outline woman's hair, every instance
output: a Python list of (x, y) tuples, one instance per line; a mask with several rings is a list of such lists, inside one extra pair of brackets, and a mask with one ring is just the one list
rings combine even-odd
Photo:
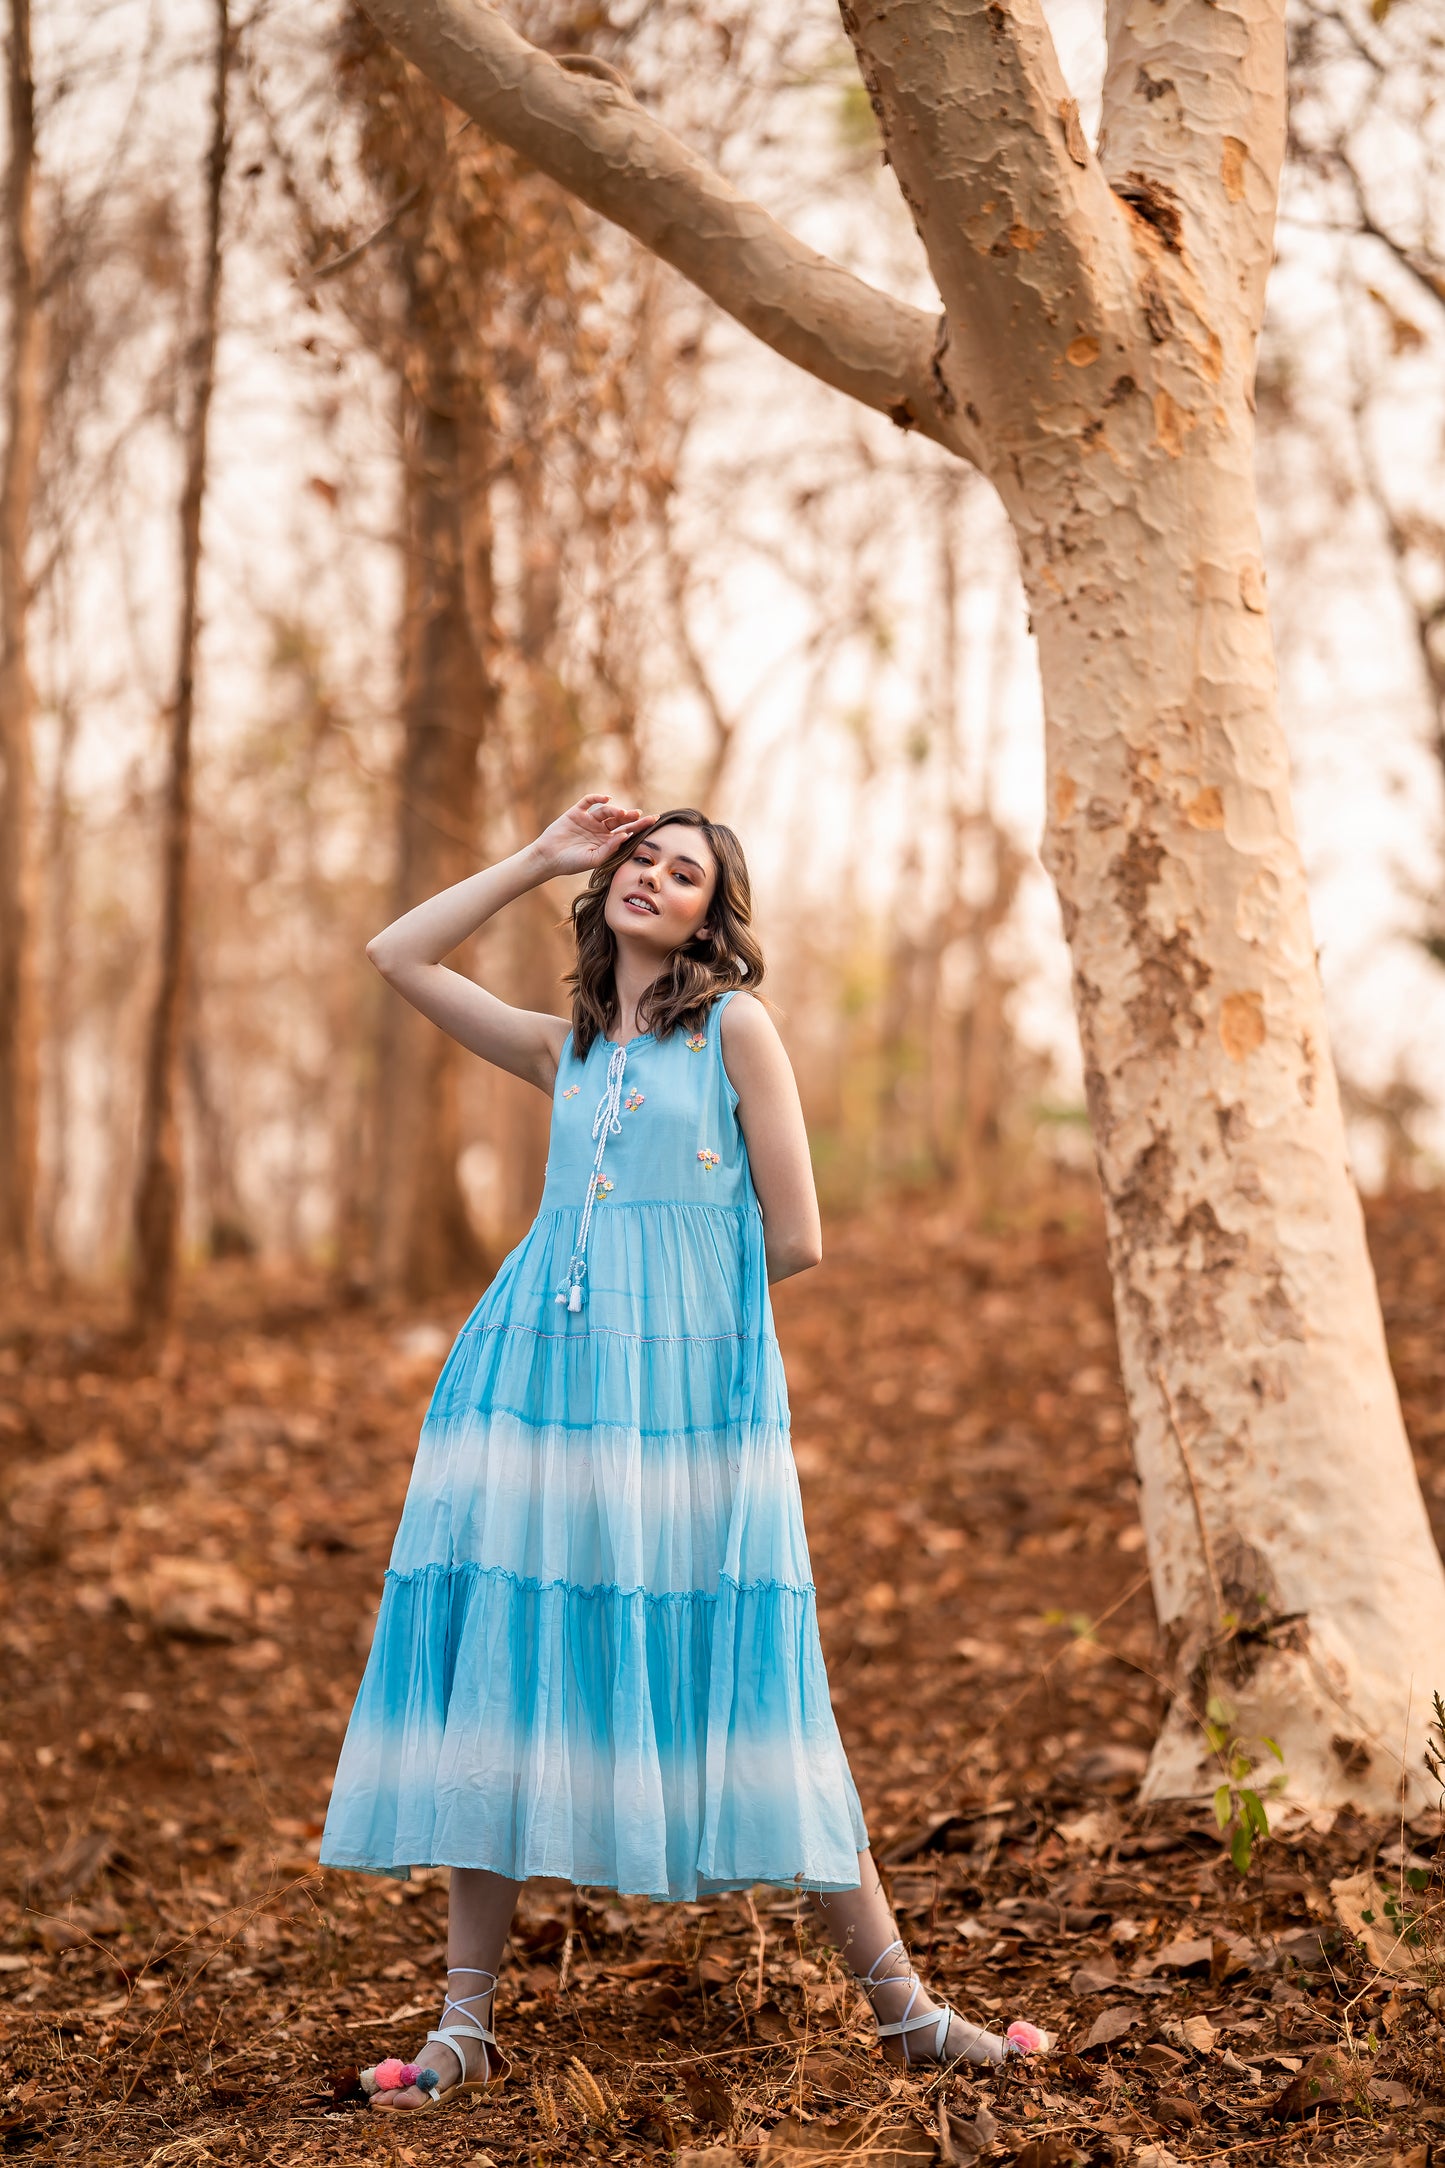
[(565, 981), (572, 989), (573, 1050), (584, 1059), (597, 1035), (607, 1036), (619, 1017), (615, 977), (616, 941), (604, 915), (607, 896), (615, 871), (657, 830), (672, 824), (696, 829), (709, 845), (716, 867), (716, 886), (704, 920), (704, 930), (673, 952), (638, 1006), (638, 1027), (663, 1039), (679, 1026), (700, 1030), (716, 995), (745, 984), (754, 991), (764, 977), (764, 959), (753, 932), (750, 883), (741, 842), (730, 828), (714, 823), (695, 808), (678, 808), (662, 814), (645, 829), (628, 837), (590, 875), (586, 889), (572, 901), (571, 914), (576, 943), (576, 965)]

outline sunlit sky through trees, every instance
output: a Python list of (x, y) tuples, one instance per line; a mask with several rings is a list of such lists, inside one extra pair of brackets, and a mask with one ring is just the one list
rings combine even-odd
[[(673, 411), (687, 410), (668, 515), (685, 631), (668, 614), (655, 535), (593, 573), (565, 570), (579, 706), (613, 582), (631, 583), (639, 759), (658, 800), (691, 799), (715, 749), (704, 677), (732, 739), (714, 806), (750, 848), (779, 999), (806, 1038), (812, 1003), (861, 999), (899, 935), (938, 911), (949, 808), (991, 817), (1029, 856), (1000, 944), (1017, 1043), (1042, 1057), (1030, 1095), (1057, 1109), (1080, 1099), (1067, 966), (1051, 891), (1034, 855), (1043, 813), (1043, 752), (1036, 675), (1007, 528), (986, 486), (761, 350), (664, 272), (652, 332), (675, 353)], [(331, 87), (326, 0), (238, 10), (243, 26), (203, 582), (204, 625), (197, 740), (200, 1007), (240, 1096), (243, 1174), (271, 1243), (326, 1240), (325, 1173), (297, 1106), (324, 1102), (331, 1054), (321, 983), (350, 967), (385, 903), (400, 584), (395, 390), (348, 311), (345, 279), (310, 282), (292, 187), (340, 233), (364, 237), (377, 216)], [(54, 797), (62, 715), (71, 717), (68, 976), (70, 1107), (61, 1231), (73, 1264), (102, 1262), (118, 1245), (142, 1011), (154, 950), (154, 811), (174, 639), (177, 351), (194, 283), (211, 12), (196, 0), (46, 0), (36, 17), (45, 236), (74, 248), (75, 371), (54, 404), (37, 546), (40, 816)], [(1445, 1161), (1445, 970), (1416, 939), (1445, 880), (1442, 778), (1414, 625), (1363, 459), (1402, 522), (1443, 518), (1445, 317), (1384, 247), (1351, 231), (1339, 188), (1296, 165), (1288, 176), (1262, 373), (1260, 462), (1270, 594), (1325, 981), (1345, 1083), (1367, 1097), (1408, 1085), (1424, 1100), (1417, 1140)], [(673, 68), (665, 30), (638, 62), (639, 91), (805, 238), (910, 300), (930, 302), (923, 256), (876, 150), (834, 10), (762, 0), (728, 69)], [(1414, 231), (1441, 125), (1417, 72), (1390, 89), (1362, 142), (1380, 210)], [(1047, 11), (1088, 127), (1096, 118), (1103, 43), (1092, 0), (1054, 0)], [(502, 761), (488, 768), (485, 854), (517, 842)], [(1344, 65), (1310, 88), (1313, 114), (1348, 111), (1361, 87)], [(1386, 1132), (1363, 1112), (1352, 1131), (1361, 1176), (1382, 1174)], [(591, 782), (621, 785), (617, 738), (597, 729)], [(619, 293), (637, 279), (633, 244), (603, 235)], [(505, 518), (498, 536), (499, 621), (511, 609)], [(308, 766), (296, 750), (325, 713), (327, 751)], [(967, 846), (962, 881), (993, 878)]]

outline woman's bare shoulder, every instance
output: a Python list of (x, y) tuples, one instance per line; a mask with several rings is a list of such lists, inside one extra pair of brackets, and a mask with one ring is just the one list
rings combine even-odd
[(738, 990), (721, 1011), (720, 1026), (723, 1046), (735, 1045), (745, 1048), (778, 1043), (779, 1033), (769, 1008), (759, 997), (744, 990)]
[(757, 996), (742, 991), (726, 1005), (721, 1016), (721, 1050), (725, 1068), (735, 1089), (770, 1089), (791, 1073), (791, 1064), (771, 1009)]

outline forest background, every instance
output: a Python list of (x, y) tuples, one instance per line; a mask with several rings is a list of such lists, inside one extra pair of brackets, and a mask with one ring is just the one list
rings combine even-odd
[[(321, 1266), (352, 1290), (421, 1294), (471, 1278), (526, 1226), (539, 1186), (547, 1109), (403, 1016), (363, 961), (363, 941), (405, 902), (522, 841), (583, 787), (651, 806), (698, 801), (739, 829), (751, 853), (772, 993), (799, 1071), (825, 1200), (853, 1208), (901, 1185), (946, 1190), (966, 1218), (1003, 1210), (1090, 1155), (1058, 912), (1036, 856), (1043, 790), (1038, 688), (1010, 536), (990, 490), (928, 443), (856, 411), (748, 342), (679, 280), (468, 127), (349, 14), (312, 4), (231, 11), (223, 156), (214, 137), (216, 10), (55, 3), (34, 20), (35, 494), (22, 550), (32, 705), (28, 861), (3, 884), (5, 954), (28, 953), (33, 983), (19, 1019), (34, 1111), (33, 1208), (6, 1235), (46, 1282), (156, 1282), (137, 1246), (137, 1196), (170, 1150), (185, 1258), (241, 1255)], [(1321, 956), (1362, 1178), (1434, 1180), (1445, 1154), (1445, 571), (1440, 36), (1418, 4), (1296, 11), (1292, 150), (1257, 398), (1269, 582)], [(534, 41), (624, 64), (638, 96), (809, 241), (908, 298), (927, 294), (922, 254), (880, 166), (876, 129), (837, 22), (755, 0), (731, 6), (524, 9)], [(564, 894), (548, 892), (498, 924), (465, 960), (513, 1000), (562, 1007)], [(1088, 128), (1098, 95), (1100, 26), (1086, 0), (1055, 0), (1049, 16)], [(186, 687), (185, 775), (177, 767), (179, 687)]]
[[(464, 121), (347, 6), (319, 0), (7, 0), (6, 420), (0, 488), (0, 1644), (7, 1654), (0, 1872), (0, 2147), (39, 2159), (353, 2161), (392, 2152), (359, 2098), (356, 2069), (435, 2009), (446, 1870), (398, 1886), (316, 1871), (320, 1824), (427, 1393), (454, 1331), (539, 1195), (547, 1107), (415, 1019), (364, 962), (366, 938), (416, 898), (524, 841), (584, 788), (651, 807), (699, 801), (745, 839), (779, 1022), (798, 1069), (828, 1223), (826, 1267), (777, 1298), (833, 1700), (901, 1920), (931, 1974), (971, 2012), (1040, 2017), (1067, 2052), (993, 2085), (902, 2080), (869, 2049), (859, 2006), (785, 1891), (677, 1908), (529, 1887), (506, 1970), (504, 2034), (530, 2081), (427, 2144), (437, 2158), (794, 2160), (814, 2142), (891, 2161), (1017, 2156), (1021, 2168), (1363, 2159), (1427, 2168), (1445, 2114), (1443, 1824), (1271, 1801), (1268, 1841), (1239, 1850), (1239, 1772), (1223, 1834), (1207, 1802), (1135, 1798), (1167, 1704), (1058, 911), (1038, 857), (1044, 768), (1038, 677), (1010, 531), (987, 485), (937, 447), (792, 372), (661, 266)], [(1406, 1422), (1437, 1539), (1444, 1529), (1445, 803), (1445, 35), (1428, 0), (1299, 0), (1291, 15), (1291, 144), (1256, 398), (1269, 597), (1332, 1029)], [(622, 70), (638, 101), (818, 249), (925, 308), (933, 291), (838, 21), (770, 0), (516, 0), (519, 27), (584, 75)], [(505, 996), (563, 1007), (560, 883), (503, 916), (462, 960)], [(1047, 10), (1087, 137), (1100, 115), (1101, 11), (1057, 0)], [(1424, 1921), (1411, 1949), (1360, 1935), (1374, 1875)]]

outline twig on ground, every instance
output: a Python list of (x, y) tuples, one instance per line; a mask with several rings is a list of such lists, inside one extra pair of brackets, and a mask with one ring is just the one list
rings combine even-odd
[(765, 1996), (764, 1966), (766, 1942), (766, 1934), (750, 1890), (745, 1893), (746, 1906), (757, 1939), (756, 1962), (756, 1986), (753, 2006), (755, 2011), (761, 2009)]

